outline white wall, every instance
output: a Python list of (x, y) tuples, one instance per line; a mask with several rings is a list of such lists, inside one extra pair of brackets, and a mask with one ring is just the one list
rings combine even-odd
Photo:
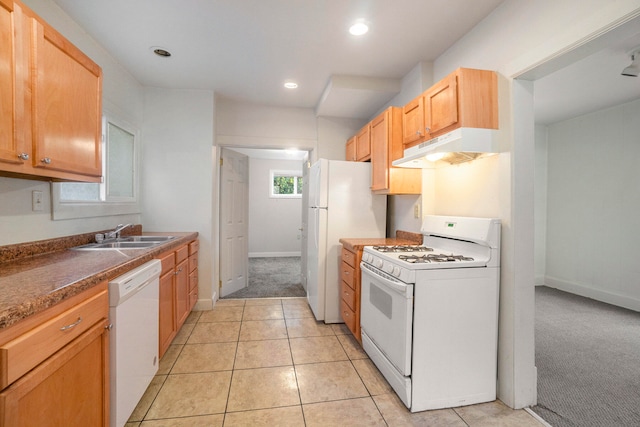
[(212, 307), (214, 295), (213, 276), (212, 210), (213, 206), (213, 175), (214, 95), (212, 91), (198, 90), (175, 90), (147, 88), (145, 92), (145, 121), (142, 131), (143, 147), (142, 188), (144, 192), (142, 222), (145, 231), (198, 231), (200, 240), (199, 269), (199, 299), (196, 309), (204, 309)]
[[(140, 215), (109, 216), (75, 220), (52, 221), (51, 216), (51, 197), (49, 182), (0, 177), (0, 245), (12, 244), (108, 229), (120, 223), (140, 223)], [(24, 3), (49, 23), (103, 68), (103, 106), (121, 118), (139, 128), (142, 124), (143, 112), (143, 90), (139, 83), (79, 26), (73, 21), (51, 0), (25, 0)], [(43, 192), (45, 209), (41, 212), (31, 212), (31, 192), (35, 190)]]
[(640, 188), (638, 176), (640, 121), (640, 99), (632, 102), (551, 125), (548, 131), (548, 204), (545, 284), (603, 301), (640, 311), (640, 288), (637, 281), (640, 276), (637, 243), (640, 232)]
[(317, 149), (312, 155), (310, 160), (312, 163), (319, 158), (324, 158), (332, 160), (346, 160), (346, 155), (345, 146), (347, 140), (358, 132), (368, 121), (358, 119), (327, 117), (318, 117), (317, 122), (318, 136)]
[(284, 170), (302, 173), (302, 161), (288, 160), (274, 160), (249, 158), (249, 223), (248, 246), (249, 257), (301, 256), (301, 242), (300, 238), (302, 198), (270, 198), (270, 170)]
[(547, 222), (547, 160), (548, 146), (547, 142), (548, 134), (548, 128), (539, 124), (535, 129), (535, 209), (534, 213), (535, 231), (535, 240), (534, 244), (535, 258), (535, 281), (536, 285), (543, 285), (546, 268), (546, 244)]

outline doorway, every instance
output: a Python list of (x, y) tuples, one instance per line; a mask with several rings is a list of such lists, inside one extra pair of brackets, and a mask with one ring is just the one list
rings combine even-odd
[[(568, 373), (568, 369), (555, 369), (566, 361), (566, 354), (577, 350), (573, 344), (576, 331), (566, 327), (589, 328), (587, 321), (582, 320), (583, 311), (563, 299), (579, 300), (589, 306), (597, 300), (639, 311), (638, 296), (624, 290), (624, 283), (632, 281), (634, 263), (615, 261), (617, 255), (636, 246), (625, 236), (638, 236), (640, 224), (625, 229), (610, 226), (608, 218), (634, 218), (640, 196), (635, 187), (620, 193), (625, 183), (635, 179), (633, 160), (640, 156), (635, 137), (640, 130), (633, 117), (640, 116), (640, 80), (620, 75), (621, 71), (631, 62), (627, 52), (640, 45), (640, 19), (637, 18), (520, 77), (533, 82), (535, 121), (535, 247), (536, 295), (536, 364), (538, 371), (538, 406), (532, 408), (555, 426), (584, 425), (584, 414), (596, 425), (612, 425), (607, 421), (632, 412), (619, 405), (629, 398), (628, 394), (617, 399), (609, 394), (599, 395), (606, 387), (597, 380), (576, 394), (576, 387), (595, 370), (591, 363), (617, 346), (599, 339), (590, 339), (588, 345), (579, 349), (580, 358), (571, 359), (571, 368), (577, 368), (578, 375), (556, 375), (551, 372)], [(612, 352), (606, 363), (624, 363), (625, 358)], [(549, 329), (550, 318), (562, 319), (555, 329)], [(624, 381), (637, 381), (636, 390), (640, 385), (640, 379), (628, 378)], [(612, 252), (616, 255), (606, 259), (600, 255)], [(602, 402), (615, 402), (603, 408)], [(624, 391), (624, 384), (614, 390)], [(640, 400), (630, 406), (640, 407)], [(564, 338), (557, 336), (566, 330)], [(615, 329), (626, 327), (620, 323)], [(550, 313), (549, 306), (557, 308)]]
[[(226, 265), (236, 265), (247, 274), (227, 289), (222, 281), (221, 298), (273, 298), (306, 296), (302, 283), (302, 254), (303, 250), (302, 197), (301, 178), (304, 162), (309, 156), (308, 151), (268, 148), (224, 147), (221, 152), (222, 162), (221, 174), (225, 173), (225, 156), (246, 158), (246, 203), (236, 202), (235, 206), (242, 206), (243, 212), (236, 216), (246, 216), (244, 250), (234, 252), (227, 250), (223, 240), (224, 214), (234, 202), (234, 198), (240, 197), (240, 192), (224, 195), (222, 185), (228, 179), (222, 176), (220, 193), (221, 231), (220, 270), (222, 278)], [(290, 182), (294, 187), (287, 187)]]

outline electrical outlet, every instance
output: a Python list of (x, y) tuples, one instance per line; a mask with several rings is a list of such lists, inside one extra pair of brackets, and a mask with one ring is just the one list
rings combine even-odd
[(421, 204), (418, 203), (414, 204), (414, 218), (419, 218), (421, 217), (420, 212), (420, 205)]
[(43, 201), (43, 192), (34, 190), (33, 192), (32, 190), (32, 210), (35, 211), (42, 211), (44, 210)]

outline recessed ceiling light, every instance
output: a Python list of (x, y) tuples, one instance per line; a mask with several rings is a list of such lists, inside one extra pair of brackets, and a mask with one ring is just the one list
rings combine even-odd
[(294, 82), (285, 82), (284, 85), (285, 88), (290, 89), (294, 89), (298, 88), (298, 84)]
[(155, 46), (150, 48), (155, 54), (161, 57), (165, 57), (166, 58), (171, 57), (171, 53), (167, 49), (160, 47)]
[(357, 36), (363, 35), (367, 33), (369, 29), (368, 25), (363, 21), (359, 20), (350, 27), (349, 30), (350, 34)]

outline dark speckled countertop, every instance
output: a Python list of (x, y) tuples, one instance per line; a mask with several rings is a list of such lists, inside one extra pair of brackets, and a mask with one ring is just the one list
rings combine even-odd
[(142, 235), (169, 235), (178, 237), (151, 248), (118, 250), (92, 251), (76, 251), (68, 248), (91, 242), (94, 233), (0, 247), (0, 329), (6, 328), (29, 316), (44, 310), (67, 298), (71, 297), (102, 282), (116, 277), (154, 258), (160, 254), (197, 238), (198, 232), (172, 232), (170, 233), (142, 233)]
[(342, 238), (338, 241), (341, 243), (347, 248), (353, 251), (359, 251), (365, 246), (378, 246), (385, 245), (389, 246), (398, 245), (422, 244), (423, 240), (422, 234), (398, 230), (395, 238)]

